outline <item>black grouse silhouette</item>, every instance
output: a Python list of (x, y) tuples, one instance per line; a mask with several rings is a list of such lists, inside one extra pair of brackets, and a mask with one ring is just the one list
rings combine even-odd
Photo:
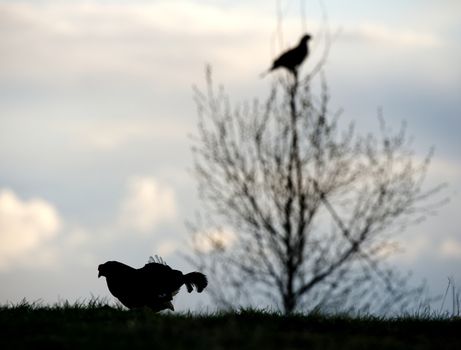
[(200, 294), (207, 285), (207, 279), (205, 275), (199, 272), (193, 272), (185, 274), (168, 266), (162, 259), (156, 256), (156, 259), (150, 258), (148, 263), (141, 268), (137, 269), (116, 261), (109, 261), (98, 266), (98, 278), (102, 276), (106, 277), (106, 281), (110, 292), (114, 296), (125, 306), (131, 309), (147, 306), (156, 312), (166, 309), (174, 311), (174, 307), (172, 303), (173, 296), (177, 294), (182, 285), (185, 284), (189, 293), (195, 288)]
[(286, 69), (292, 73), (296, 78), (298, 68), (308, 55), (309, 53), (308, 43), (312, 36), (306, 33), (301, 39), (298, 45), (294, 48), (290, 49), (282, 54), (276, 59), (274, 61), (271, 68), (264, 74), (266, 74), (274, 70), (282, 67)]

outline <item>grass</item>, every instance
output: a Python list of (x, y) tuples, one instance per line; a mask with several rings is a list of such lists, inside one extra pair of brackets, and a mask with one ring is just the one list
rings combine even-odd
[(430, 349), (434, 348), (453, 349), (461, 349), (461, 339), (458, 334), (461, 327), (461, 317), (437, 317), (429, 315), (412, 315), (390, 319), (386, 319), (368, 316), (352, 317), (345, 315), (333, 315), (327, 316), (319, 314), (285, 316), (273, 312), (250, 310), (243, 310), (236, 312), (205, 314), (156, 314), (147, 309), (129, 311), (119, 307), (113, 307), (97, 301), (84, 304), (70, 304), (65, 302), (54, 306), (45, 306), (38, 304), (24, 302), (16, 305), (0, 306), (0, 349), (42, 348), (47, 349), (133, 349), (137, 348), (168, 349), (316, 349)]

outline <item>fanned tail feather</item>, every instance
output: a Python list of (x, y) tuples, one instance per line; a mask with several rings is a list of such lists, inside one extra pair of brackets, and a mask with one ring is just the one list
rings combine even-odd
[(208, 283), (206, 276), (202, 273), (198, 272), (192, 272), (184, 275), (185, 284), (189, 293), (193, 291), (193, 287), (195, 287), (198, 293), (202, 292), (207, 285)]
[(148, 262), (149, 263), (159, 263), (157, 264), (167, 265), (167, 263), (162, 259), (163, 258), (157, 255), (155, 255), (155, 258), (151, 256), (149, 257)]

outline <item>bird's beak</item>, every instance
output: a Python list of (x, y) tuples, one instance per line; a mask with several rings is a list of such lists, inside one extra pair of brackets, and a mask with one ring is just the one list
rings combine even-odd
[(98, 271), (98, 278), (100, 278), (102, 276), (100, 271)]

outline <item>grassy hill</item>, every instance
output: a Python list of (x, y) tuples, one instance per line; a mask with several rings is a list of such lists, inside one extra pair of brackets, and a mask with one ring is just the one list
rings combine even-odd
[(75, 305), (40, 306), (25, 303), (18, 305), (0, 307), (0, 349), (42, 348), (47, 349), (133, 349), (137, 348), (166, 349), (351, 349), (461, 349), (461, 318), (407, 317), (384, 319), (369, 317), (352, 318), (347, 316), (323, 316), (318, 314), (285, 316), (275, 313), (247, 310), (237, 312), (202, 315), (184, 314), (156, 314), (148, 310), (129, 311), (99, 304)]

